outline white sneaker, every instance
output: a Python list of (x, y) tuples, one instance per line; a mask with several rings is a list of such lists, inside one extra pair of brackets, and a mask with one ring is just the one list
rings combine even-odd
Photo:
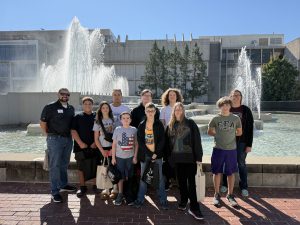
[(220, 191), (222, 193), (227, 193), (228, 189), (226, 186), (221, 186)]
[(248, 197), (249, 195), (249, 193), (247, 189), (242, 189), (242, 191), (241, 192), (243, 197)]

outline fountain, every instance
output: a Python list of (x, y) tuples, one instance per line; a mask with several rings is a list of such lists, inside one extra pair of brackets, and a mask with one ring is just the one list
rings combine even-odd
[(45, 92), (56, 92), (59, 87), (67, 87), (72, 92), (79, 92), (82, 94), (94, 94), (94, 95), (111, 93), (112, 89), (117, 88), (121, 89), (124, 96), (128, 96), (129, 92), (128, 87), (128, 82), (126, 78), (121, 76), (117, 76), (115, 72), (114, 66), (108, 67), (103, 64), (104, 55), (103, 52), (105, 47), (104, 38), (99, 29), (96, 29), (91, 32), (86, 28), (82, 27), (78, 19), (74, 17), (68, 30), (65, 49), (64, 57), (58, 60), (57, 65), (42, 65), (41, 69), (42, 91)]
[(238, 63), (237, 72), (234, 79), (233, 85), (233, 89), (237, 89), (241, 91), (243, 95), (243, 104), (247, 105), (252, 111), (257, 111), (258, 115), (258, 119), (262, 118), (261, 117), (260, 113), (261, 105), (261, 92), (262, 88), (261, 79), (261, 69), (260, 67), (255, 69), (256, 70), (251, 69), (251, 62), (248, 56), (247, 55), (246, 47), (243, 47), (239, 56)]

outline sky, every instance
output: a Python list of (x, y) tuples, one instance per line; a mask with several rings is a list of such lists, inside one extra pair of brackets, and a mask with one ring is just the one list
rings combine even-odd
[(274, 0), (216, 0), (212, 1), (196, 0), (111, 0), (80, 0), (0, 0), (1, 9), (0, 12), (0, 31), (33, 30), (62, 30), (67, 29), (71, 21), (74, 16), (78, 17), (82, 26), (92, 29), (95, 28), (111, 29), (117, 38), (118, 34), (123, 42), (127, 33), (129, 40), (144, 40), (165, 39), (167, 34), (169, 38), (174, 38), (174, 33), (179, 41), (184, 33), (185, 39), (189, 39), (191, 32), (194, 38), (201, 36), (252, 34), (285, 34), (285, 43), (300, 37), (300, 0), (286, 0), (282, 1)]

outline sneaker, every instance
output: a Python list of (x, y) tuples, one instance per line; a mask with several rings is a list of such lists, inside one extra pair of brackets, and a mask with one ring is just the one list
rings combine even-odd
[(60, 194), (54, 194), (56, 195), (52, 195), (51, 198), (53, 201), (53, 202), (58, 203), (62, 203), (63, 200)]
[(87, 192), (87, 186), (80, 186), (80, 188), (76, 193), (77, 197), (80, 198)]
[(134, 205), (134, 201), (130, 201), (132, 202), (128, 202), (127, 205), (129, 206), (133, 206)]
[(227, 198), (229, 202), (232, 207), (237, 207), (238, 205), (238, 204), (235, 199), (233, 194), (229, 194), (231, 195), (227, 195)]
[(138, 200), (135, 200), (133, 206), (136, 208), (140, 208), (141, 207), (143, 203)]
[(221, 198), (219, 193), (216, 193), (214, 196), (213, 201), (213, 205), (216, 206), (220, 206), (221, 199), (219, 198)]
[(66, 186), (60, 189), (60, 192), (73, 192), (77, 191), (77, 188), (74, 186), (72, 186), (68, 184)]
[(124, 194), (120, 193), (116, 196), (118, 197), (113, 201), (113, 204), (118, 206), (122, 205), (123, 199), (123, 195)]
[(169, 209), (168, 202), (166, 201), (164, 202), (163, 203), (162, 201), (161, 206), (163, 210), (168, 210)]
[(226, 186), (221, 186), (220, 191), (222, 193), (227, 193), (228, 189)]
[(203, 220), (204, 218), (200, 210), (196, 210), (196, 211), (190, 209), (189, 208), (188, 213), (193, 216), (196, 220)]
[(249, 195), (249, 193), (247, 189), (242, 189), (242, 191), (241, 192), (243, 197), (248, 197)]
[(186, 210), (187, 206), (187, 203), (184, 203), (180, 202), (178, 206), (178, 209), (183, 211)]

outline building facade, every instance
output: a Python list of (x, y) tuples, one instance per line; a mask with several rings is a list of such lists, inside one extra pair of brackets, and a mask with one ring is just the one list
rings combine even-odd
[[(175, 39), (156, 40), (159, 47), (165, 46), (166, 50), (171, 50), (176, 46), (182, 53), (186, 44), (191, 48), (197, 43), (203, 55), (202, 56), (207, 65), (207, 69), (209, 84), (208, 93), (202, 101), (213, 102), (230, 91), (234, 73), (236, 72), (238, 57), (242, 47), (246, 46), (248, 54), (251, 60), (253, 68), (259, 67), (268, 62), (273, 57), (284, 55), (299, 69), (300, 51), (300, 38), (286, 44), (284, 44), (284, 34), (275, 34), (263, 35), (259, 34), (257, 35), (215, 36), (211, 36), (195, 38), (190, 37), (189, 40), (184, 40), (183, 36), (180, 41)], [(63, 57), (67, 31), (0, 31), (0, 93), (4, 93), (14, 91), (28, 91), (39, 90), (40, 82), (40, 71), (42, 64), (49, 65), (55, 65), (59, 59)], [(109, 66), (114, 65), (115, 69), (117, 75), (125, 76), (128, 80), (129, 84), (130, 95), (136, 95), (139, 90), (138, 86), (143, 82), (141, 77), (144, 75), (145, 65), (149, 58), (149, 53), (155, 40), (129, 40), (128, 37), (122, 42), (119, 37), (117, 39), (109, 29), (100, 30), (105, 38), (104, 63)], [(28, 84), (32, 85), (28, 90)]]

